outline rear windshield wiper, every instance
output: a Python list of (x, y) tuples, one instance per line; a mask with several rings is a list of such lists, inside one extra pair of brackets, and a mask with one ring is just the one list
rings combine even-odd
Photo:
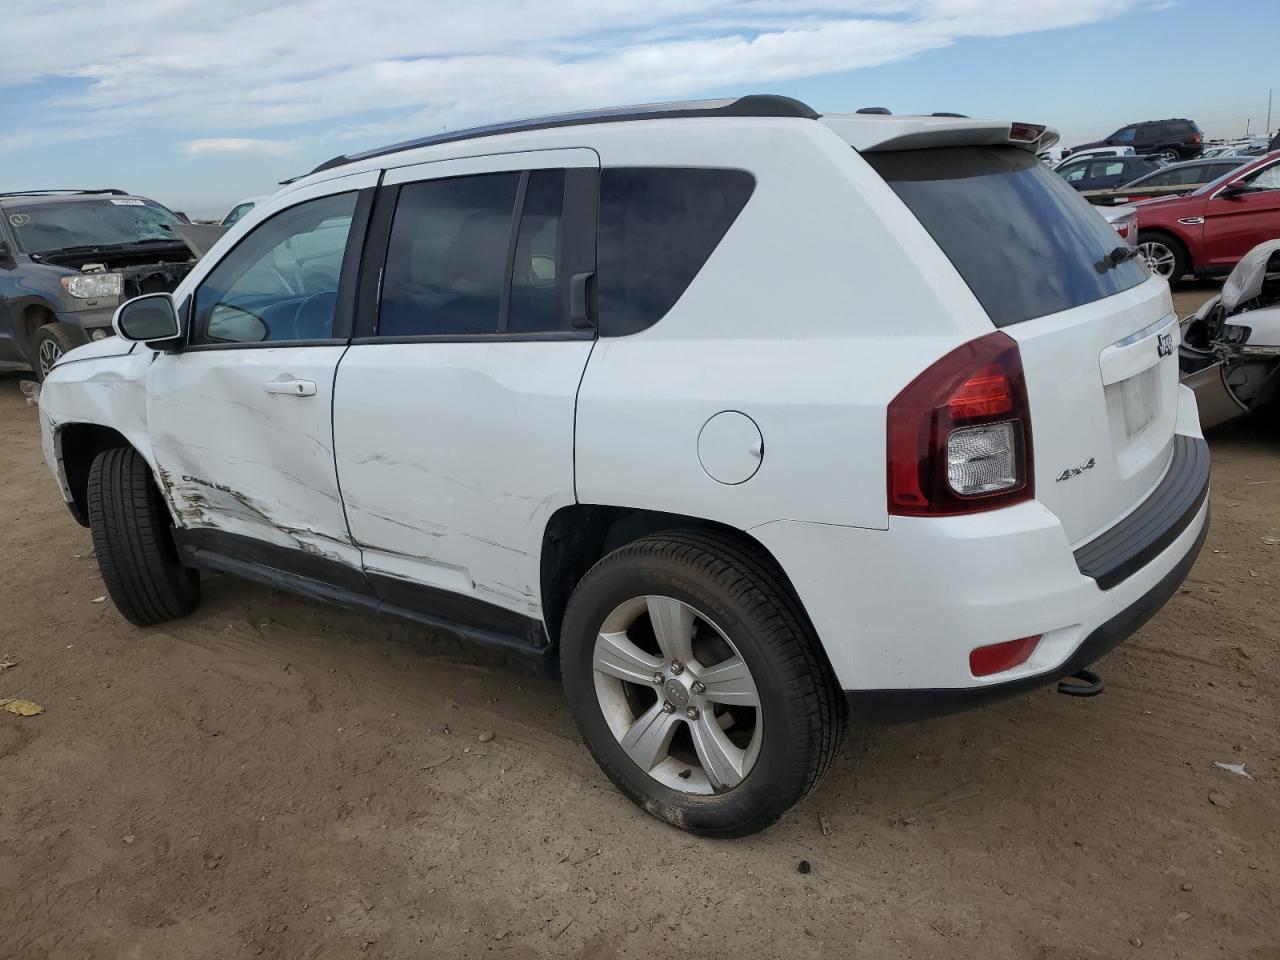
[(1138, 248), (1125, 244), (1116, 246), (1099, 261), (1095, 266), (1100, 274), (1138, 256)]

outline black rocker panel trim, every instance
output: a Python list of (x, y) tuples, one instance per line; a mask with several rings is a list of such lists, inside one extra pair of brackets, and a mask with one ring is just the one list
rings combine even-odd
[(272, 544), (253, 538), (210, 529), (179, 529), (174, 531), (183, 562), (190, 566), (215, 570), (351, 609), (361, 609), (405, 619), (471, 641), (531, 656), (543, 656), (549, 648), (542, 622), (482, 601), (429, 586), (366, 573), (346, 564), (297, 549)]

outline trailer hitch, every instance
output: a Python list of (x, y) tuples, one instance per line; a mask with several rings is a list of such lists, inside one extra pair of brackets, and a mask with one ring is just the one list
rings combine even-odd
[(1065, 695), (1084, 698), (1097, 696), (1104, 691), (1104, 684), (1101, 678), (1095, 673), (1089, 670), (1081, 669), (1072, 674), (1069, 678), (1060, 681), (1057, 686), (1057, 692)]

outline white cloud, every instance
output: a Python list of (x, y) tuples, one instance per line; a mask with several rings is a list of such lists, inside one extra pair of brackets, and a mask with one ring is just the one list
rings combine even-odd
[(188, 141), (182, 145), (182, 151), (190, 157), (215, 154), (233, 154), (267, 156), (287, 156), (297, 151), (299, 145), (294, 141), (248, 138), (205, 138)]
[(162, 130), (197, 137), (183, 147), (192, 156), (213, 151), (272, 153), (285, 150), (284, 141), (253, 139), (252, 134), (298, 123), (325, 123), (342, 150), (359, 141), (557, 110), (677, 97), (730, 87), (765, 91), (774, 83), (902, 60), (971, 36), (1001, 36), (1098, 21), (1132, 9), (1137, 0), (642, 0), (491, 0), (467, 3), (450, 0), (296, 0), (265, 5), (257, 0), (132, 0), (127, 4), (105, 4), (98, 0), (9, 0), (4, 16), (5, 56), (0, 61), (0, 92), (44, 77), (84, 82), (86, 88), (39, 105), (42, 119), (23, 140)]

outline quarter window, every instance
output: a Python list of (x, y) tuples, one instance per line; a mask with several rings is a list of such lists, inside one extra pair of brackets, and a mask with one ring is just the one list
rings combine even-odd
[(639, 167), (604, 169), (601, 176), (598, 247), (598, 282), (599, 328), (601, 335), (623, 335), (643, 330), (660, 320), (684, 293), (741, 212), (754, 188), (754, 177), (746, 171), (726, 169)]
[(351, 192), (303, 202), (275, 215), (254, 229), (207, 275), (196, 293), (191, 343), (197, 345), (326, 339), (331, 336), (341, 268), (358, 194)]

